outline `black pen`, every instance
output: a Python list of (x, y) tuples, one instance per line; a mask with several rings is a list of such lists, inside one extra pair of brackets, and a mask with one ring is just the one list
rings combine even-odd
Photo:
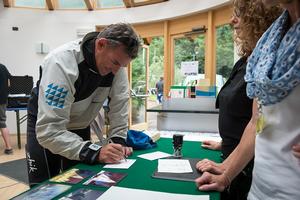
[(124, 151), (123, 157), (126, 163), (127, 161), (126, 148), (127, 147), (123, 147), (123, 149), (125, 152)]

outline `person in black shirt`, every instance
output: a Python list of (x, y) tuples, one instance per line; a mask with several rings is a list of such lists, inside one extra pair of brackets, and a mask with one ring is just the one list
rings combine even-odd
[[(279, 7), (266, 8), (261, 1), (235, 0), (234, 3), (234, 11), (232, 17), (231, 22), (235, 31), (235, 41), (239, 49), (239, 54), (241, 57), (236, 63), (233, 68), (229, 78), (220, 91), (217, 97), (216, 103), (216, 107), (219, 108), (219, 118), (218, 122), (219, 130), (222, 140), (221, 144), (211, 141), (205, 141), (202, 143), (202, 147), (212, 149), (221, 149), (224, 162), (220, 164), (215, 163), (207, 159), (198, 162), (196, 168), (201, 171), (207, 171), (218, 174), (223, 172), (226, 168), (227, 160), (225, 160), (237, 146), (252, 115), (252, 99), (248, 98), (246, 91), (246, 84), (244, 77), (246, 70), (247, 60), (255, 47), (257, 42), (261, 36), (278, 16), (280, 16), (282, 11)], [(221, 193), (221, 200), (241, 200), (246, 199), (251, 185), (253, 164), (253, 160), (252, 159), (244, 169), (231, 183), (230, 187)]]
[(6, 108), (7, 104), (8, 92), (9, 82), (10, 74), (7, 69), (4, 65), (0, 64), (0, 108), (0, 128), (3, 139), (4, 139), (5, 147), (4, 153), (7, 154), (12, 154), (13, 152), (10, 142), (9, 134), (9, 130), (6, 125)]
[(160, 104), (162, 103), (163, 95), (163, 85), (164, 87), (163, 77), (160, 77), (160, 79), (156, 84), (157, 99), (158, 103)]

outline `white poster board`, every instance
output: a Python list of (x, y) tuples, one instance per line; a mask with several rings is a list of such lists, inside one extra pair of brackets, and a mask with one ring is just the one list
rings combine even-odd
[(198, 73), (198, 66), (199, 62), (197, 61), (184, 61), (186, 62), (181, 62), (181, 71), (182, 75), (188, 76), (191, 75), (197, 75)]

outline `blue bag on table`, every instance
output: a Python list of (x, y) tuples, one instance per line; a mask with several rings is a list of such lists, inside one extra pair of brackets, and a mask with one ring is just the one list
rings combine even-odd
[(133, 147), (133, 149), (148, 149), (156, 147), (157, 145), (150, 137), (143, 132), (141, 131), (132, 130), (128, 130), (127, 134), (127, 138), (126, 142), (128, 146)]

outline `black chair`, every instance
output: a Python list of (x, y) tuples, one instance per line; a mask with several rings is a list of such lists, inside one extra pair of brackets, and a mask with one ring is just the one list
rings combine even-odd
[(33, 77), (31, 76), (26, 76), (11, 76), (10, 79), (10, 86), (8, 92), (9, 90), (8, 102), (7, 107), (10, 108), (25, 108), (27, 107), (27, 103), (29, 99), (31, 91), (33, 87)]

